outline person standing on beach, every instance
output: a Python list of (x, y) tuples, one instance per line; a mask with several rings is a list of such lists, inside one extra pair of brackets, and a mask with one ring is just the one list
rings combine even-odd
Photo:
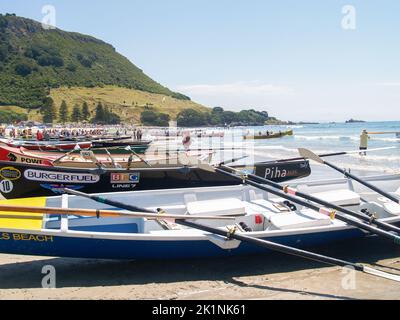
[(362, 155), (366, 156), (366, 151), (364, 151), (368, 149), (368, 141), (370, 138), (366, 129), (364, 129), (360, 136), (360, 150), (363, 150), (363, 152), (360, 152), (360, 155)]

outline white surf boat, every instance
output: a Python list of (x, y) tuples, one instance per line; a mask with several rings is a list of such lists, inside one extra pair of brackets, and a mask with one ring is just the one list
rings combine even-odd
[[(192, 228), (185, 227), (159, 215), (158, 219), (126, 216), (116, 218), (102, 216), (102, 210), (113, 210), (124, 214), (128, 212), (107, 204), (95, 202), (89, 199), (65, 194), (61, 196), (0, 201), (0, 205), (16, 206), (27, 205), (43, 208), (30, 213), (4, 211), (0, 212), (0, 253), (30, 255), (106, 259), (166, 259), (212, 257), (262, 253), (267, 251), (255, 245)], [(368, 233), (333, 217), (308, 209), (249, 186), (238, 185), (233, 186), (126, 192), (99, 195), (103, 198), (153, 210), (161, 207), (167, 213), (230, 233), (234, 229), (237, 234), (300, 248), (325, 245), (334, 241), (347, 240), (366, 236)], [(365, 188), (355, 189), (350, 180), (344, 178), (331, 180), (302, 182), (297, 184), (297, 188), (334, 204), (357, 211), (372, 212), (379, 221), (396, 225), (400, 225), (400, 206), (374, 194), (367, 192)], [(364, 178), (400, 198), (400, 175), (387, 175)], [(71, 208), (71, 215), (44, 214), (44, 208)], [(77, 216), (73, 213), (75, 209), (96, 209), (97, 217)], [(233, 217), (234, 220), (197, 220), (201, 216)]]

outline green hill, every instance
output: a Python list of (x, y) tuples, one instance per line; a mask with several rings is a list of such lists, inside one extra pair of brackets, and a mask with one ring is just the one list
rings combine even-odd
[(189, 102), (190, 98), (172, 91), (151, 79), (125, 57), (116, 52), (115, 48), (104, 42), (90, 36), (54, 29), (48, 30), (43, 28), (41, 24), (32, 20), (11, 15), (0, 15), (0, 106), (15, 106), (33, 109), (41, 107), (45, 98), (56, 88), (74, 87), (97, 88), (109, 86), (114, 86), (171, 97), (177, 100)]

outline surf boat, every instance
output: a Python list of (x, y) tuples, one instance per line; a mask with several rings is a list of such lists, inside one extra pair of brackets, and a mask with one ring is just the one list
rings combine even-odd
[[(277, 244), (302, 248), (325, 245), (335, 242), (365, 237), (368, 233), (324, 213), (311, 210), (250, 186), (237, 185), (231, 186), (114, 193), (98, 195), (103, 203), (93, 201), (84, 197), (67, 195), (1, 201), (0, 226), (0, 253), (12, 254), (101, 259), (171, 259), (233, 256), (269, 252), (267, 250), (248, 242), (236, 240), (228, 235), (246, 236), (252, 239), (269, 241)], [(337, 205), (362, 212), (373, 212), (378, 220), (395, 225), (400, 224), (400, 205), (395, 205), (361, 190), (355, 190), (347, 178), (322, 181), (313, 181), (298, 183), (295, 187), (306, 189), (308, 193)], [(400, 197), (400, 190), (387, 186), (400, 185), (400, 180), (397, 176), (378, 176), (365, 178)], [(134, 216), (131, 211), (123, 210), (120, 206), (106, 204), (106, 200), (142, 207), (152, 212), (159, 212), (156, 216)], [(225, 236), (183, 225), (179, 221), (197, 223), (221, 232)], [(35, 207), (23, 212), (19, 208), (28, 204)]]
[[(146, 156), (147, 155), (140, 156), (132, 148), (127, 148), (125, 153), (112, 153), (106, 148), (102, 150), (106, 151), (102, 153), (96, 153), (92, 150), (72, 150), (69, 152), (60, 154), (51, 152), (35, 151), (28, 150), (22, 147), (16, 148), (5, 146), (0, 146), (0, 162), (11, 162), (23, 164), (32, 164), (55, 167), (95, 169), (98, 168), (120, 168), (125, 169), (145, 167), (165, 167), (176, 166), (179, 162), (179, 153), (175, 153), (170, 155), (165, 153), (160, 154), (156, 153)], [(200, 157), (210, 155), (211, 151), (207, 153), (194, 151), (188, 153), (192, 156)]]
[(254, 135), (250, 135), (244, 136), (244, 139), (247, 140), (253, 140), (270, 139), (281, 138), (285, 136), (293, 136), (293, 130), (287, 130), (289, 131), (275, 133), (265, 134)]
[(47, 141), (21, 140), (14, 140), (0, 139), (0, 143), (1, 142), (10, 147), (18, 148), (22, 147), (28, 150), (49, 151), (63, 151), (65, 152), (73, 150), (77, 148), (82, 149), (88, 149), (92, 147), (92, 143), (89, 141), (51, 141), (53, 140)]
[[(194, 165), (187, 165), (180, 163), (170, 164), (151, 166), (144, 162), (137, 162), (129, 168), (107, 167), (100, 166), (92, 168), (76, 167), (66, 167), (62, 165), (56, 165), (51, 161), (32, 157), (26, 154), (18, 154), (12, 153), (7, 155), (7, 161), (0, 161), (0, 192), (7, 199), (38, 196), (49, 196), (59, 193), (61, 189), (67, 187), (89, 193), (160, 189), (177, 188), (218, 186), (239, 184), (236, 180), (220, 174), (202, 170)], [(251, 166), (233, 165), (244, 173), (253, 173), (258, 176), (268, 178), (278, 183), (309, 176), (311, 172), (310, 163), (304, 159), (295, 161), (274, 161), (262, 163), (257, 163)]]
[(134, 140), (131, 138), (129, 139), (107, 139), (93, 140), (92, 143), (92, 147), (95, 148), (100, 148), (121, 147), (127, 147), (140, 148), (143, 150), (142, 153), (149, 148), (150, 145), (152, 141), (148, 140)]

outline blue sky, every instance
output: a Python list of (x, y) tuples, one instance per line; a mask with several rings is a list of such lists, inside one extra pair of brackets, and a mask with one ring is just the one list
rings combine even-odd
[[(172, 89), (188, 94), (193, 100), (211, 106), (221, 106), (230, 110), (238, 110), (250, 107), (268, 111), (279, 118), (292, 120), (333, 121), (345, 120), (352, 117), (368, 120), (399, 120), (400, 111), (400, 0), (310, 1), (283, 0), (279, 1), (253, 0), (241, 1), (213, 0), (142, 0), (87, 1), (69, 0), (0, 0), (0, 12), (8, 12), (42, 21), (42, 6), (49, 4), (56, 8), (56, 25), (61, 29), (89, 34), (110, 43), (153, 78)], [(342, 7), (351, 4), (356, 10), (356, 24), (354, 30), (344, 30), (341, 24), (344, 17)]]

